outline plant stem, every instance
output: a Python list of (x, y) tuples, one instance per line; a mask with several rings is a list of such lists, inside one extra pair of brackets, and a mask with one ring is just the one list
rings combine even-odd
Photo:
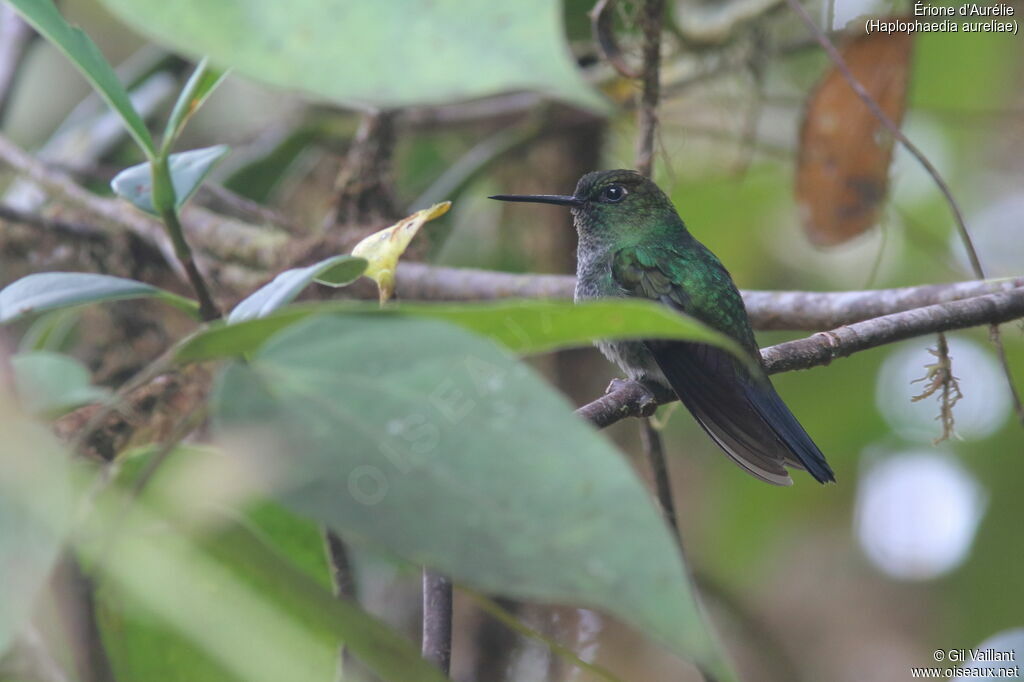
[(436, 666), (447, 676), (450, 669), (452, 638), (453, 595), (451, 582), (445, 577), (424, 568), (422, 576), (422, 593), (423, 607), (422, 630), (422, 657)]
[[(347, 548), (341, 537), (325, 526), (322, 532), (333, 585), (334, 593), (337, 598), (354, 603), (356, 599), (356, 586)], [(350, 670), (353, 661), (346, 645), (342, 643), (339, 648), (336, 675), (337, 682), (344, 682), (346, 678), (346, 671)]]
[(658, 121), (657, 109), (660, 92), (660, 60), (662, 19), (664, 12), (664, 0), (645, 0), (643, 10), (642, 25), (644, 36), (643, 54), (642, 89), (638, 114), (639, 129), (635, 162), (636, 170), (646, 176), (650, 177), (653, 169), (654, 143)]
[(221, 317), (221, 313), (214, 302), (204, 279), (198, 269), (187, 241), (179, 217), (172, 177), (169, 168), (169, 161), (165, 153), (150, 160), (152, 180), (152, 204), (162, 220), (167, 233), (171, 240), (175, 255), (182, 265), (199, 302), (202, 321), (212, 321)]
[(660, 432), (655, 428), (650, 418), (641, 418), (640, 423), (640, 430), (642, 443), (655, 485), (656, 495), (665, 519), (681, 547), (681, 540), (669, 473)]
[(191, 250), (185, 239), (176, 208), (172, 208), (161, 212), (161, 217), (171, 239), (175, 253), (182, 265), (199, 302), (201, 319), (206, 322), (218, 319), (222, 316), (220, 311), (214, 302), (204, 279), (193, 258)]

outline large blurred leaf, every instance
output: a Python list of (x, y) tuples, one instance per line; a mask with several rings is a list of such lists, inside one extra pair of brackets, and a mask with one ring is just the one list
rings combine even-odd
[(573, 414), (570, 404), (528, 368), (485, 339), (431, 319), (345, 317), (315, 317), (277, 334), (246, 364), (232, 364), (219, 382), (214, 401), (219, 435), (246, 468), (276, 471), (275, 493), (293, 509), (327, 524), (352, 541), (365, 542), (485, 592), (526, 599), (603, 608), (636, 625), (661, 642), (722, 672), (691, 593), (675, 541), (627, 461), (606, 440)]
[(66, 530), (70, 525), (74, 504), (67, 477), (67, 459), (46, 429), (19, 413), (7, 396), (0, 394), (0, 490), (0, 653), (6, 652), (13, 638), (17, 637), (30, 616), (37, 596), (48, 579), (52, 565), (56, 559)]
[(225, 326), (213, 326), (191, 337), (178, 348), (177, 357), (184, 362), (241, 356), (256, 350), (271, 335), (312, 315), (330, 313), (348, 315), (425, 317), (446, 321), (492, 338), (517, 353), (534, 353), (587, 344), (596, 339), (631, 338), (658, 338), (691, 340), (721, 346), (745, 360), (750, 358), (734, 342), (695, 319), (679, 314), (651, 301), (620, 299), (575, 304), (570, 301), (531, 300), (460, 304), (405, 303), (382, 309), (364, 303), (338, 302), (297, 305), (262, 318)]
[(69, 25), (59, 13), (51, 0), (8, 0), (13, 7), (20, 12), (32, 26), (70, 59), (103, 98), (121, 117), (129, 132), (143, 150), (150, 156), (156, 153), (152, 139), (142, 119), (133, 107), (125, 89), (112, 68), (95, 44), (84, 32)]
[(0, 291), (0, 324), (41, 312), (95, 302), (150, 297), (159, 298), (187, 312), (195, 318), (198, 308), (195, 302), (154, 286), (133, 280), (113, 276), (89, 273), (49, 272), (30, 274), (10, 284)]
[(289, 269), (280, 273), (271, 281), (237, 304), (228, 317), (227, 322), (234, 323), (265, 317), (290, 302), (307, 286), (315, 279), (322, 277), (328, 277), (331, 286), (341, 286), (355, 280), (365, 271), (367, 264), (365, 259), (347, 255), (338, 255), (306, 267)]
[(19, 397), (24, 409), (33, 414), (48, 417), (55, 417), (82, 405), (103, 400), (108, 396), (108, 391), (92, 385), (90, 372), (81, 362), (67, 355), (45, 351), (36, 351), (14, 355), (11, 359)]
[(208, 55), (212, 62), (272, 85), (301, 91), (338, 103), (390, 107), (443, 103), (515, 90), (537, 90), (595, 110), (608, 106), (581, 78), (564, 43), (560, 3), (543, 0), (497, 3), (490, 0), (390, 0), (386, 2), (352, 2), (348, 0), (223, 0), (213, 3), (202, 0), (103, 0), (104, 4), (137, 29), (164, 44), (194, 56)]
[(303, 553), (294, 562), (294, 537), (282, 538), (280, 534), (316, 535), (316, 527), (278, 507), (262, 505), (255, 515), (248, 512), (259, 471), (241, 470), (215, 449), (178, 448), (129, 508), (121, 488), (137, 486), (139, 469), (146, 470), (152, 454), (127, 463), (130, 470), (103, 494), (78, 547), (96, 573), (101, 630), (119, 680), (175, 682), (322, 682), (333, 679), (339, 639), (381, 679), (391, 682), (442, 682), (445, 678), (421, 657), (413, 644), (351, 603), (331, 597), (321, 549), (319, 564)]
[[(202, 183), (216, 164), (220, 162), (229, 152), (227, 145), (217, 145), (209, 147), (169, 155), (168, 164), (175, 195), (175, 205), (180, 207), (190, 198)], [(115, 194), (129, 201), (140, 209), (153, 215), (158, 215), (153, 203), (152, 166), (147, 162), (127, 168), (119, 173), (112, 179), (111, 186)]]

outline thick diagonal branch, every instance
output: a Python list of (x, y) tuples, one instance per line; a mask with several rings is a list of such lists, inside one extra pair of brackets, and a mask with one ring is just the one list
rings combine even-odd
[[(781, 291), (746, 290), (742, 293), (752, 325), (757, 330), (798, 330), (817, 331), (914, 308), (1024, 287), (1024, 277), (999, 280), (962, 282), (887, 289), (837, 292)], [(483, 270), (439, 267), (416, 263), (402, 263), (398, 267), (396, 294), (400, 300), (434, 300), (455, 301), (488, 300), (511, 298), (572, 298), (576, 278), (567, 275), (515, 274)]]
[[(800, 339), (762, 349), (762, 359), (766, 370), (771, 374), (826, 365), (837, 359), (857, 352), (922, 335), (988, 324), (997, 324), (1024, 317), (1024, 287), (1013, 290), (931, 305), (858, 322)], [(648, 416), (658, 404), (673, 401), (675, 396), (654, 395), (648, 387), (633, 381), (617, 382), (610, 392), (576, 411), (600, 429), (627, 417)]]

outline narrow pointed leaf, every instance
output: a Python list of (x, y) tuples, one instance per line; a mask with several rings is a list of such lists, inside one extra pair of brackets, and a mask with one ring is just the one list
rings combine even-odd
[(15, 281), (0, 291), (0, 323), (10, 322), (40, 312), (96, 302), (151, 297), (159, 298), (196, 317), (198, 308), (195, 302), (154, 286), (133, 280), (113, 276), (90, 273), (49, 272), (32, 274)]
[(156, 152), (151, 136), (142, 119), (133, 107), (126, 91), (109, 63), (95, 44), (85, 33), (67, 23), (51, 0), (8, 0), (13, 7), (42, 35), (59, 49), (82, 73), (99, 94), (120, 116), (130, 134), (148, 156), (153, 156)]
[(486, 339), (438, 321), (402, 318), (317, 317), (276, 334), (247, 364), (232, 364), (219, 382), (214, 398), (217, 430), (235, 457), (276, 471), (272, 491), (293, 510), (332, 527), (351, 541), (364, 543), (439, 571), (476, 590), (515, 598), (599, 608), (616, 614), (677, 652), (704, 662), (714, 658), (714, 648), (690, 591), (676, 544), (645, 489), (624, 458), (603, 437), (574, 415), (570, 404), (529, 368)]
[[(168, 160), (175, 196), (175, 206), (180, 207), (192, 196), (210, 172), (229, 152), (229, 148), (224, 144), (211, 147), (198, 149), (170, 155)], [(158, 215), (154, 207), (153, 198), (152, 171), (149, 162), (127, 168), (114, 177), (111, 183), (112, 190), (119, 196), (129, 201), (140, 209), (153, 215)]]
[(205, 58), (198, 65), (178, 97), (166, 126), (162, 142), (162, 146), (166, 151), (181, 132), (188, 120), (202, 105), (220, 83), (226, 75), (226, 70), (211, 67)]
[(367, 260), (349, 255), (338, 255), (306, 267), (286, 270), (238, 304), (228, 316), (227, 323), (235, 323), (265, 317), (290, 302), (317, 277), (324, 274), (339, 282), (347, 278), (348, 282), (354, 281), (366, 268)]

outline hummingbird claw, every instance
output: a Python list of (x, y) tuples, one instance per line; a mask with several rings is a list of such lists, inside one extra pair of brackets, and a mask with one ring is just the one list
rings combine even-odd
[(631, 393), (643, 391), (637, 396), (633, 398), (636, 416), (648, 417), (654, 414), (661, 402), (666, 402), (670, 399), (660, 387), (642, 381), (614, 378), (606, 389), (606, 395), (622, 391)]

